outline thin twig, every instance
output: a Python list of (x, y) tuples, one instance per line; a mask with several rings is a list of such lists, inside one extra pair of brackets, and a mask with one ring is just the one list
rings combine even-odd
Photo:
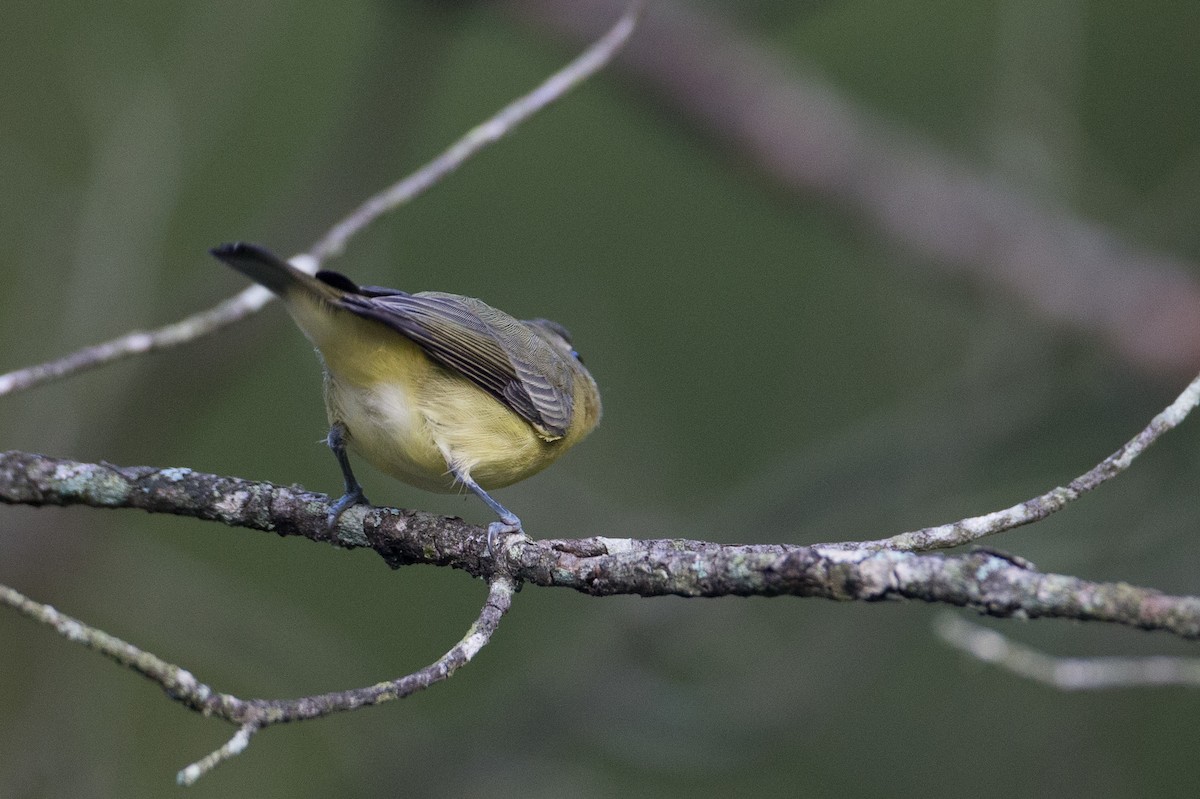
[(168, 696), (191, 709), (238, 725), (238, 732), (223, 746), (179, 772), (177, 779), (181, 784), (190, 785), (214, 767), (244, 750), (255, 732), (269, 725), (318, 718), (330, 714), (403, 698), (448, 678), (459, 668), (469, 662), (490, 640), (503, 616), (509, 610), (516, 587), (510, 578), (499, 576), (490, 581), (488, 594), (482, 609), (464, 637), (433, 663), (411, 674), (370, 686), (293, 699), (241, 699), (233, 695), (219, 692), (199, 681), (188, 671), (122, 640), (34, 600), (9, 587), (0, 585), (0, 604), (8, 605), (25, 615), (49, 626), (68, 639), (98, 652), (160, 685)]
[(0, 603), (11, 607), (26, 616), (51, 627), (68, 640), (81, 644), (146, 677), (159, 684), (168, 695), (199, 710), (212, 694), (211, 688), (198, 682), (191, 673), (129, 643), (60, 612), (50, 605), (39, 603), (9, 587), (0, 585)]
[(986, 514), (873, 541), (847, 542), (825, 545), (849, 550), (870, 549), (887, 549), (919, 552), (954, 547), (1045, 518), (1122, 472), (1163, 434), (1179, 425), (1200, 402), (1200, 377), (1198, 375), (1170, 405), (1152, 419), (1148, 425), (1119, 449), (1087, 472), (1071, 481), (1067, 486), (1056, 487), (1043, 494), (1008, 508)]
[(191, 786), (207, 773), (221, 763), (239, 754), (248, 747), (251, 736), (261, 728), (256, 725), (248, 723), (241, 726), (235, 734), (224, 745), (197, 761), (189, 765), (177, 773), (176, 780), (179, 785)]
[[(631, 35), (641, 10), (643, 0), (635, 0), (608, 33), (587, 48), (584, 52), (528, 94), (509, 104), (488, 120), (474, 128), (425, 166), (374, 196), (336, 224), (306, 253), (291, 260), (306, 271), (315, 272), (326, 258), (340, 253), (349, 239), (380, 216), (412, 200), (437, 183), (489, 144), (495, 143), (546, 106), (561, 98), (605, 66)], [(52, 361), (0, 375), (0, 397), (135, 355), (176, 346), (213, 333), (263, 308), (274, 296), (256, 285), (211, 308), (155, 330), (135, 332), (82, 349)]]
[(1060, 657), (1049, 655), (1013, 641), (997, 631), (966, 621), (951, 613), (939, 615), (935, 623), (935, 631), (945, 642), (983, 662), (1000, 666), (1015, 674), (1064, 691), (1098, 690), (1150, 686), (1200, 686), (1200, 659), (1167, 656), (1127, 657)]
[(490, 582), (487, 598), (479, 615), (462, 638), (441, 657), (426, 667), (402, 677), (370, 686), (289, 700), (238, 699), (225, 695), (213, 695), (201, 711), (240, 724), (238, 733), (222, 747), (177, 773), (177, 782), (189, 786), (214, 767), (244, 750), (251, 734), (268, 725), (319, 718), (334, 713), (404, 698), (447, 679), (459, 668), (469, 662), (490, 640), (503, 616), (509, 609), (517, 586), (507, 577), (496, 577)]

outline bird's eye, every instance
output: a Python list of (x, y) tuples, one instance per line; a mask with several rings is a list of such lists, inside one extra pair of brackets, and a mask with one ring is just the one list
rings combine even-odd
[(578, 362), (582, 364), (584, 363), (583, 359), (577, 350), (571, 348), (570, 352), (571, 356), (575, 358)]

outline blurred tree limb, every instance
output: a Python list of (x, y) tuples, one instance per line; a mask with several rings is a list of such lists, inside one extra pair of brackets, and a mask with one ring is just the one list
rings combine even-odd
[(1148, 686), (1200, 686), (1200, 658), (1161, 656), (1133, 657), (1056, 657), (1015, 642), (997, 631), (965, 620), (953, 614), (947, 613), (938, 617), (934, 624), (935, 631), (946, 643), (983, 662), (997, 665), (1021, 677), (1036, 681), (1062, 691), (1089, 691)]
[[(821, 194), (944, 270), (1007, 290), (1048, 321), (1106, 341), (1137, 368), (1171, 378), (1200, 372), (1200, 285), (1194, 277), (1196, 265), (1178, 257), (1142, 249), (1066, 209), (1034, 198), (958, 160), (924, 140), (875, 115), (812, 72), (802, 70), (700, 4), (660, 0), (648, 9), (637, 36), (616, 60), (646, 89), (707, 134), (729, 144), (775, 182), (802, 195)], [(622, 0), (508, 0), (507, 5), (521, 19), (588, 40), (621, 8)]]

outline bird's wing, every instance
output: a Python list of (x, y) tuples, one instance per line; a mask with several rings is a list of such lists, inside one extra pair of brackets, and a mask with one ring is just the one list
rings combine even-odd
[(346, 293), (341, 300), (344, 307), (358, 315), (380, 321), (418, 344), (436, 362), (470, 380), (530, 423), (545, 439), (552, 440), (565, 435), (572, 418), (573, 375), (560, 354), (528, 325), (476, 299), (437, 292), (413, 294), (371, 287), (358, 293)]

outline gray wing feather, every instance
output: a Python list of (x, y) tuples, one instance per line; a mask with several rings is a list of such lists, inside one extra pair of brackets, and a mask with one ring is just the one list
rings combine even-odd
[(399, 293), (369, 296), (349, 294), (343, 296), (343, 306), (357, 314), (380, 321), (415, 342), (436, 362), (459, 373), (495, 397), (547, 436), (557, 438), (565, 434), (571, 423), (573, 375), (561, 355), (530, 326), (472, 298), (433, 292), (414, 294)]

